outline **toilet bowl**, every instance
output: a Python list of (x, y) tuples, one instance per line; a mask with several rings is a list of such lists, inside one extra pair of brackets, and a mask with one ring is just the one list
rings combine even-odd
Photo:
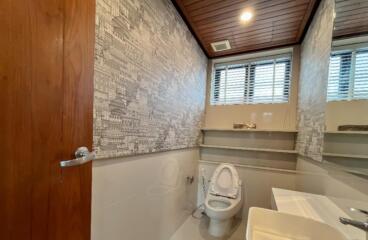
[(210, 235), (217, 237), (221, 237), (227, 235), (231, 227), (232, 221), (234, 217), (239, 211), (241, 209), (242, 203), (241, 182), (239, 179), (238, 174), (234, 166), (230, 164), (222, 164), (218, 166), (212, 176), (209, 188), (206, 196), (205, 203), (205, 211), (207, 215), (210, 219), (208, 232), (209, 231)]

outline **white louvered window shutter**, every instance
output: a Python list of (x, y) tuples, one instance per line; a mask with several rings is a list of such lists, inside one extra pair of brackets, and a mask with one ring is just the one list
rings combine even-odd
[(364, 50), (366, 51), (357, 51), (356, 56), (355, 66), (354, 83), (353, 90), (353, 94), (352, 98), (355, 99), (368, 99), (368, 50)]
[(368, 49), (359, 49), (355, 50), (349, 50), (339, 51), (332, 53), (330, 58), (329, 73), (328, 83), (327, 100), (330, 101), (351, 100), (368, 99)]
[(291, 82), (291, 56), (289, 53), (288, 55), (259, 60), (255, 60), (243, 63), (215, 65), (211, 89), (211, 105), (237, 104), (248, 104), (271, 103), (281, 103), (288, 102)]

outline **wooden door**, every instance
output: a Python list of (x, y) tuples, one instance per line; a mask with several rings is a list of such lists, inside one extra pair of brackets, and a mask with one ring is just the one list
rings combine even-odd
[(91, 163), (75, 167), (60, 169), (59, 161), (74, 158), (74, 151), (82, 145), (92, 149), (93, 99), (93, 64), (95, 0), (0, 0), (0, 7), (0, 162), (0, 240), (85, 240), (90, 239), (91, 193)]

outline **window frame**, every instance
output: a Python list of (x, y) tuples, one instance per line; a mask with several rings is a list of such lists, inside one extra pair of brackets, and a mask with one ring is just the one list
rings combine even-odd
[[(368, 44), (356, 43), (358, 44), (351, 44), (341, 45), (333, 47), (330, 55), (329, 62), (329, 72), (327, 84), (327, 91), (326, 102), (350, 101), (359, 100), (367, 100), (368, 98), (364, 98), (354, 97), (355, 88), (354, 81), (355, 83), (356, 61), (356, 57), (358, 52), (368, 52)], [(338, 94), (330, 98), (328, 94), (329, 90), (330, 78), (330, 68), (331, 60), (334, 55), (341, 55), (345, 53), (349, 53), (350, 57), (349, 70), (347, 80), (348, 78), (348, 83), (342, 83), (341, 80), (342, 78), (339, 72), (338, 89)], [(345, 87), (348, 86), (346, 93), (340, 87)], [(340, 69), (344, 64), (340, 62)], [(341, 73), (341, 68), (340, 71)]]
[[(271, 55), (263, 56), (265, 57), (252, 58), (244, 60), (217, 63), (212, 65), (211, 83), (210, 94), (210, 99), (209, 104), (214, 106), (219, 105), (243, 105), (266, 104), (282, 104), (289, 103), (290, 99), (293, 81), (292, 77), (293, 61), (293, 52), (291, 51), (283, 54)], [(274, 69), (273, 77), (275, 81), (276, 74), (275, 70), (276, 64), (286, 62), (285, 70), (282, 99), (286, 99), (281, 101), (264, 101), (262, 102), (253, 100), (256, 79), (255, 72), (257, 66), (268, 65), (273, 65)], [(214, 90), (215, 86), (219, 86), (221, 78), (216, 78), (216, 74), (221, 74), (221, 71), (227, 72), (228, 67), (239, 65), (239, 68), (245, 68), (244, 91), (243, 95), (245, 99), (241, 102), (234, 103), (232, 102), (226, 102), (226, 86), (225, 89), (225, 101), (220, 101), (220, 90)], [(272, 90), (273, 91), (276, 89), (274, 84)], [(224, 67), (223, 70), (219, 68)], [(227, 79), (227, 75), (225, 78)]]

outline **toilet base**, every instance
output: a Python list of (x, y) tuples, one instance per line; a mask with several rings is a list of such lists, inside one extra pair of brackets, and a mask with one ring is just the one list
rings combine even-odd
[(222, 237), (228, 234), (230, 230), (232, 221), (232, 218), (226, 220), (222, 220), (214, 219), (210, 218), (209, 227), (208, 231), (210, 235), (214, 236), (215, 237)]

